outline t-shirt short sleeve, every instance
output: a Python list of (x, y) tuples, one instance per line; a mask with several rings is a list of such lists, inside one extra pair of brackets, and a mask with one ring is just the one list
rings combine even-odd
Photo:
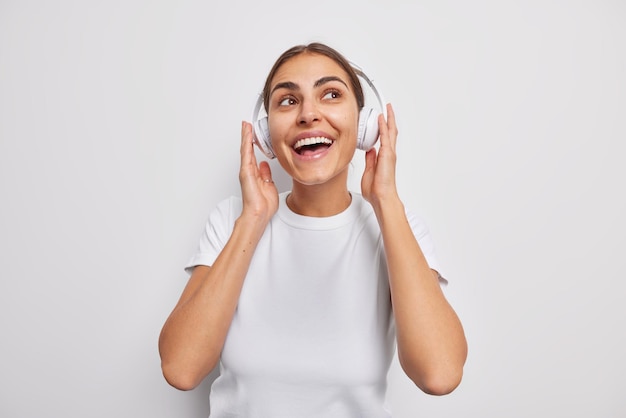
[(196, 251), (185, 266), (185, 271), (190, 275), (194, 267), (200, 265), (211, 266), (226, 244), (232, 233), (236, 217), (240, 214), (242, 205), (240, 199), (235, 197), (231, 197), (220, 202), (210, 213), (204, 229), (200, 237)]
[(422, 251), (428, 263), (430, 268), (438, 272), (439, 276), (440, 285), (445, 286), (449, 283), (445, 277), (436, 255), (435, 246), (426, 223), (415, 213), (407, 209), (406, 213), (408, 221)]

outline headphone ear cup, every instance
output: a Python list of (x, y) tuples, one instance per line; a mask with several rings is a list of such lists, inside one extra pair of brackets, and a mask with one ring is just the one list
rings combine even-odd
[(267, 117), (263, 117), (254, 123), (254, 141), (261, 150), (267, 157), (271, 159), (276, 158), (271, 144), (271, 140), (269, 132), (268, 119)]
[(379, 134), (378, 127), (378, 113), (372, 108), (365, 107), (360, 110), (357, 138), (357, 148), (362, 150), (367, 151), (373, 148), (378, 139)]

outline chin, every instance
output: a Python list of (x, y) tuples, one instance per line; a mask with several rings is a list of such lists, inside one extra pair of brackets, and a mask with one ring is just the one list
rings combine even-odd
[(283, 158), (277, 156), (282, 167), (285, 171), (293, 180), (299, 184), (307, 186), (319, 186), (331, 182), (342, 180), (347, 184), (347, 179), (348, 171), (352, 158), (340, 158), (333, 152), (327, 152), (313, 159), (305, 159), (292, 155), (283, 155)]
[(293, 181), (305, 186), (318, 186), (337, 181), (343, 181), (347, 186), (347, 175), (348, 171), (346, 165), (346, 168), (337, 172), (330, 172), (306, 173), (298, 173), (291, 176)]

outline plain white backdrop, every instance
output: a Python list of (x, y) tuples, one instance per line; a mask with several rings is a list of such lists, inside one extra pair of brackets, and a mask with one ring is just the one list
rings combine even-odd
[[(437, 398), (421, 394), (393, 363), (390, 373), (390, 400), (396, 417), (596, 417), (626, 417), (625, 385), (626, 273), (625, 169), (626, 113), (626, 5), (620, 1), (332, 1), (303, 2), (278, 0), (259, 2), (156, 1), (140, 0), (86, 1), (1, 0), (0, 9), (0, 416), (9, 418), (52, 417), (207, 417), (209, 380), (192, 392), (180, 392), (168, 386), (161, 376), (157, 346), (158, 333), (187, 280), (182, 268), (192, 253), (211, 207), (226, 196), (240, 193), (237, 178), (241, 119), (249, 120), (255, 100), (271, 64), (283, 50), (295, 44), (322, 40), (362, 66), (396, 110), (399, 127), (398, 182), (404, 203), (427, 219), (450, 283), (446, 293), (464, 323), (470, 348), (463, 384), (451, 395)], [(357, 152), (350, 184), (358, 190), (363, 153)], [(273, 163), (282, 190), (289, 185)]]

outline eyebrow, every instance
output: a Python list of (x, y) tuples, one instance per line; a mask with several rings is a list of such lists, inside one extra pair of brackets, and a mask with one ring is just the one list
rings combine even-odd
[[(299, 91), (301, 86), (293, 82), (288, 81), (286, 82), (277, 83), (272, 89), (270, 93), (270, 97), (276, 90), (283, 88), (285, 89)], [(314, 84), (314, 88), (320, 87), (322, 85), (332, 81), (337, 81), (341, 83), (348, 88), (347, 84), (340, 78), (336, 76), (326, 76), (317, 80)]]
[(300, 88), (296, 83), (292, 82), (280, 82), (282, 83), (277, 83), (272, 89), (270, 93), (270, 97), (276, 90), (283, 88), (289, 90), (300, 90)]
[(340, 78), (336, 76), (327, 76), (321, 78), (314, 83), (314, 87), (318, 87), (322, 85), (332, 81), (336, 81), (340, 82), (345, 85), (347, 89), (348, 88), (347, 84)]

